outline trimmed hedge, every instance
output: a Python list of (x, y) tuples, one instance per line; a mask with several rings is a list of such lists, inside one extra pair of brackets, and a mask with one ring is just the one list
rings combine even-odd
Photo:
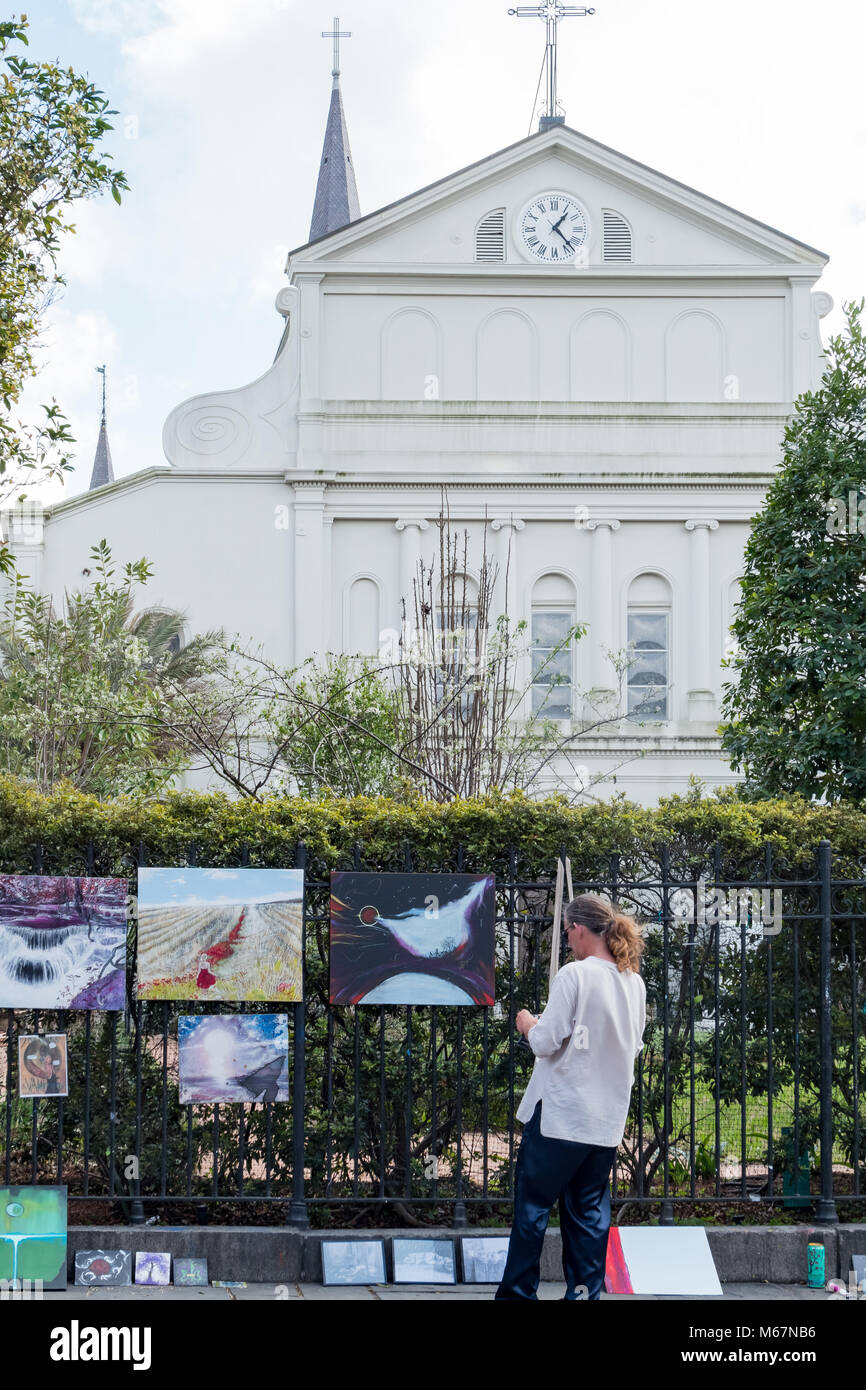
[(514, 851), (519, 874), (548, 875), (562, 847), (570, 855), (576, 879), (589, 879), (607, 869), (610, 855), (618, 852), (633, 869), (656, 862), (660, 846), (668, 846), (672, 874), (681, 877), (704, 866), (714, 845), (719, 844), (727, 870), (762, 871), (768, 845), (779, 873), (813, 864), (817, 843), (826, 838), (833, 844), (835, 873), (850, 869), (853, 877), (866, 843), (866, 813), (848, 805), (823, 806), (797, 798), (747, 802), (731, 791), (715, 796), (672, 797), (651, 810), (620, 799), (575, 809), (556, 797), (541, 801), (517, 794), (442, 804), (363, 797), (317, 801), (277, 797), (258, 802), (232, 800), (221, 793), (173, 792), (161, 800), (123, 799), (107, 802), (68, 789), (42, 796), (11, 778), (0, 778), (0, 872), (32, 872), (37, 847), (41, 847), (41, 872), (82, 873), (89, 841), (96, 874), (131, 874), (143, 844), (148, 864), (187, 863), (191, 844), (201, 865), (237, 864), (245, 850), (251, 864), (292, 864), (297, 843), (306, 844), (311, 873), (349, 865), (357, 845), (364, 864), (383, 869), (403, 869), (408, 844), (414, 869), (431, 871), (462, 850), (466, 872), (495, 869)]

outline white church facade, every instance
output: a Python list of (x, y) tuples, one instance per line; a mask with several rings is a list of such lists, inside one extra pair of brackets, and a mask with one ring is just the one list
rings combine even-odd
[[(619, 769), (595, 794), (622, 792), (645, 804), (686, 788), (692, 775), (712, 786), (735, 780), (719, 751), (718, 725), (725, 653), (748, 529), (778, 460), (783, 431), (797, 394), (818, 384), (823, 366), (819, 322), (832, 303), (814, 288), (827, 261), (823, 254), (558, 123), (366, 217), (359, 214), (337, 81), (311, 239), (291, 254), (276, 302), (285, 327), (276, 359), (258, 380), (240, 389), (203, 394), (176, 407), (164, 425), (164, 461), (51, 507), (40, 534), (12, 538), (20, 566), (45, 593), (79, 586), (89, 547), (104, 536), (119, 559), (146, 554), (156, 570), (148, 600), (184, 609), (194, 632), (223, 626), (288, 666), (325, 651), (376, 654), (389, 631), (397, 630), (419, 558), (433, 559), (444, 487), (454, 528), (467, 529), (478, 554), (484, 527), (502, 568), (500, 600), (542, 651), (571, 623), (587, 623), (587, 635), (573, 644), (551, 707), (590, 777)], [(581, 734), (582, 691), (610, 704), (617, 683), (609, 653), (633, 652), (620, 717), (591, 735)]]

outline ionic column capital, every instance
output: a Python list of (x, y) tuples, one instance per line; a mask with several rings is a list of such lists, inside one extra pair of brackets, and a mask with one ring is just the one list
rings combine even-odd
[(396, 520), (394, 524), (397, 531), (401, 533), (405, 531), (407, 527), (417, 527), (419, 531), (424, 532), (429, 529), (429, 522), (423, 518), (419, 518), (407, 517)]
[(618, 519), (612, 518), (595, 517), (584, 522), (586, 530), (593, 531), (600, 527), (607, 527), (613, 532), (617, 531), (621, 528), (621, 523)]
[(705, 528), (709, 531), (714, 531), (718, 529), (719, 523), (717, 519), (703, 518), (687, 519), (684, 524), (686, 530), (693, 532), (700, 528)]
[(525, 527), (525, 522), (519, 518), (509, 517), (495, 518), (491, 523), (491, 529), (497, 533), (509, 527), (518, 532), (522, 531)]

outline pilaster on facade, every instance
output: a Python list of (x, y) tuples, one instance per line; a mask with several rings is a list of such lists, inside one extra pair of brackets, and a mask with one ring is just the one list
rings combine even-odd
[(414, 581), (420, 577), (420, 566), (422, 558), (422, 536), (429, 528), (429, 521), (423, 517), (400, 517), (395, 522), (395, 528), (400, 535), (399, 552), (399, 579), (400, 591), (397, 597), (397, 606), (396, 619), (398, 627), (402, 625), (404, 601), (407, 624), (414, 624)]
[(609, 653), (618, 649), (614, 613), (612, 548), (612, 535), (621, 528), (621, 521), (615, 517), (594, 516), (583, 524), (592, 537), (591, 576), (591, 607), (592, 619), (588, 634), (590, 653), (590, 708), (586, 715), (594, 720), (613, 715), (618, 699), (614, 678), (615, 673)]
[(686, 519), (685, 528), (691, 535), (689, 564), (688, 645), (687, 652), (688, 674), (688, 717), (690, 722), (713, 723), (717, 720), (717, 703), (713, 685), (713, 664), (711, 656), (711, 635), (713, 628), (710, 598), (710, 563), (709, 534), (718, 529), (719, 520), (708, 518)]
[(498, 573), (493, 599), (495, 619), (502, 615), (507, 615), (513, 629), (519, 618), (519, 571), (517, 537), (526, 527), (523, 518), (510, 515), (493, 519), (491, 529), (495, 538), (495, 557)]
[(330, 631), (330, 572), (327, 543), (330, 532), (325, 516), (325, 486), (301, 485), (294, 487), (294, 586), (293, 602), (295, 663), (299, 664), (329, 646), (327, 638)]

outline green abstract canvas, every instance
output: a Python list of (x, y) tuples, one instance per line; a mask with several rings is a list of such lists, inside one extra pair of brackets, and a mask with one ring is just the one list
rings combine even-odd
[(40, 1281), (43, 1289), (65, 1289), (67, 1285), (66, 1270), (67, 1235), (67, 1190), (65, 1186), (17, 1186), (0, 1188), (0, 1283), (6, 1287), (20, 1287), (24, 1281)]

